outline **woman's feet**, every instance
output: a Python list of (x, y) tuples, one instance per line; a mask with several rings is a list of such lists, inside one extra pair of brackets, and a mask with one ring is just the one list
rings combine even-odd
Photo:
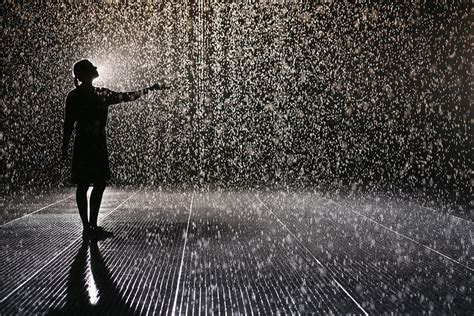
[(86, 239), (91, 240), (104, 240), (108, 238), (112, 237), (115, 235), (111, 232), (107, 231), (101, 227), (99, 226), (94, 226), (96, 227), (91, 227), (83, 230), (82, 237), (85, 241)]
[(113, 232), (106, 231), (106, 230), (99, 226), (97, 226), (91, 228), (92, 234), (97, 240), (101, 240), (112, 237), (114, 236)]
[(84, 228), (82, 234), (82, 239), (85, 240), (89, 240), (90, 238), (91, 230), (88, 228)]

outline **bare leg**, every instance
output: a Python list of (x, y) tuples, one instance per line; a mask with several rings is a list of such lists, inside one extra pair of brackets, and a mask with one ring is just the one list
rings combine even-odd
[(83, 225), (84, 230), (86, 230), (89, 228), (89, 224), (87, 210), (87, 193), (89, 185), (87, 184), (79, 184), (77, 185), (76, 194), (76, 200), (79, 212), (80, 217)]
[(103, 184), (94, 184), (93, 189), (91, 193), (90, 200), (90, 226), (94, 228), (97, 227), (97, 223), (98, 215), (104, 190), (106, 186), (105, 183), (101, 183)]

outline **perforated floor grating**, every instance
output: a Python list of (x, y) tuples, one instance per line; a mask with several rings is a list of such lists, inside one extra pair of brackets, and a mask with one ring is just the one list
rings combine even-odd
[[(14, 217), (7, 215), (1, 228), (0, 291), (0, 315), (35, 314), (66, 315), (77, 314), (144, 315), (246, 314), (250, 315), (289, 314), (334, 314), (429, 313), (470, 314), (473, 310), (474, 261), (471, 236), (474, 226), (472, 222), (411, 204), (399, 202), (337, 199), (315, 193), (297, 192), (162, 191), (147, 189), (115, 189), (106, 189), (99, 219), (100, 224), (116, 234), (113, 238), (97, 242), (83, 242), (73, 191), (33, 197), (16, 203), (23, 210)], [(15, 210), (15, 205), (10, 203), (9, 210)]]

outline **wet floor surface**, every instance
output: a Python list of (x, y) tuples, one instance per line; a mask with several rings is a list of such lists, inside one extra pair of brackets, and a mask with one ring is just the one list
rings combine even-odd
[[(0, 291), (0, 314), (47, 314), (51, 315), (96, 314), (104, 315), (229, 314), (267, 315), (272, 314), (370, 314), (399, 313), (472, 314), (474, 291), (473, 223), (465, 220), (408, 203), (332, 198), (315, 193), (260, 192), (256, 191), (242, 192), (162, 191), (147, 189), (108, 189), (105, 193), (99, 220), (100, 225), (116, 234), (113, 238), (97, 242), (82, 242), (81, 226), (72, 191), (33, 196), (16, 201), (10, 202), (1, 228)], [(20, 211), (14, 215), (16, 202)]]

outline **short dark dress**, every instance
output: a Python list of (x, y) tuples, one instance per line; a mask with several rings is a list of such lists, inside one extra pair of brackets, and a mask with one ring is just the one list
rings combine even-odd
[(65, 113), (65, 124), (75, 126), (75, 134), (71, 173), (71, 183), (78, 184), (104, 183), (111, 178), (106, 138), (106, 128), (109, 105), (122, 102), (122, 94), (104, 88), (88, 87), (79, 86), (68, 93), (66, 100)]

